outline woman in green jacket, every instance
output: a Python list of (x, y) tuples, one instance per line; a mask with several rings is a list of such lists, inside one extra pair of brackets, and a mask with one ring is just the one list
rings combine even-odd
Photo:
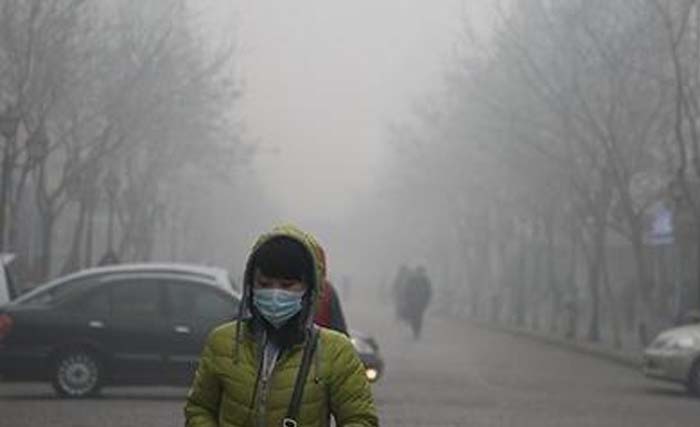
[(340, 333), (313, 326), (314, 310), (325, 280), (322, 267), (317, 257), (317, 243), (311, 236), (292, 226), (284, 226), (260, 237), (254, 246), (246, 266), (243, 296), (238, 320), (216, 328), (207, 339), (185, 407), (186, 425), (190, 427), (266, 426), (328, 426), (331, 414), (340, 427), (378, 426), (378, 420), (369, 384), (365, 378), (363, 366), (348, 338)]

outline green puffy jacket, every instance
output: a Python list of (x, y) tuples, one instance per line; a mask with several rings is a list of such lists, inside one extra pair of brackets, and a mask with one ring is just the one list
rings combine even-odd
[[(229, 323), (214, 330), (209, 337), (202, 354), (193, 385), (189, 393), (185, 410), (188, 427), (241, 426), (281, 426), (282, 420), (286, 414), (303, 352), (303, 344), (282, 355), (275, 367), (269, 384), (258, 384), (257, 396), (255, 392), (260, 355), (252, 334), (247, 328), (243, 328), (245, 338), (242, 340), (238, 361), (234, 360), (235, 323)], [(364, 368), (347, 337), (322, 327), (316, 354), (310, 369), (299, 414), (299, 426), (328, 426), (329, 412), (333, 414), (338, 426), (378, 426), (378, 421), (369, 385), (364, 374)]]
[[(262, 361), (261, 345), (256, 338), (248, 321), (227, 323), (214, 330), (208, 338), (201, 356), (193, 384), (188, 395), (185, 411), (187, 427), (279, 427), (287, 413), (303, 353), (304, 343), (296, 345), (281, 354), (267, 383), (259, 380)], [(378, 426), (378, 420), (369, 384), (365, 376), (364, 368), (350, 341), (345, 335), (321, 327), (319, 339), (306, 382), (297, 421), (300, 427), (319, 427), (329, 425), (330, 413), (334, 418), (339, 427)], [(310, 286), (316, 298), (322, 289), (324, 272), (317, 255), (315, 238), (296, 228), (285, 225), (261, 237), (255, 245), (252, 252), (268, 239), (280, 236), (294, 238), (306, 247), (316, 267)], [(250, 259), (245, 274), (243, 303), (249, 299), (245, 295), (250, 292)]]

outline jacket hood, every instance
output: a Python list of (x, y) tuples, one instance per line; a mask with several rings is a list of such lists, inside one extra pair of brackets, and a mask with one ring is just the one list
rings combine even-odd
[[(239, 319), (243, 319), (244, 315), (252, 313), (252, 293), (254, 270), (254, 262), (256, 253), (265, 243), (277, 238), (287, 238), (298, 242), (305, 248), (311, 263), (313, 271), (308, 272), (309, 282), (309, 301), (302, 312), (301, 324), (306, 329), (312, 328), (315, 311), (325, 286), (325, 259), (322, 248), (316, 239), (310, 234), (291, 224), (276, 226), (269, 232), (262, 234), (255, 242), (246, 261), (243, 283), (243, 293), (239, 311)], [(237, 354), (240, 338), (240, 323), (239, 321), (236, 333), (236, 352)]]
[(312, 283), (308, 283), (312, 300), (315, 304), (323, 290), (325, 279), (325, 261), (321, 247), (317, 240), (310, 234), (291, 224), (274, 227), (270, 232), (261, 235), (254, 244), (247, 259), (244, 275), (244, 292), (252, 290), (253, 274), (253, 263), (255, 255), (262, 245), (271, 240), (278, 238), (287, 238), (298, 242), (305, 248), (313, 266), (313, 271), (307, 273)]

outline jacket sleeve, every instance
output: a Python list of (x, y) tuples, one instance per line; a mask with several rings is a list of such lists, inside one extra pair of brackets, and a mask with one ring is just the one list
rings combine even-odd
[(213, 369), (214, 363), (214, 352), (212, 349), (212, 337), (210, 336), (200, 358), (192, 386), (189, 391), (186, 404), (184, 409), (186, 422), (186, 427), (218, 427), (218, 420), (219, 408), (221, 397), (221, 386), (219, 380)]
[(339, 339), (340, 343), (332, 356), (332, 369), (330, 385), (330, 409), (339, 427), (367, 427), (378, 426), (378, 418), (372, 395), (371, 388), (366, 378), (363, 365), (351, 344), (350, 340), (343, 336)]

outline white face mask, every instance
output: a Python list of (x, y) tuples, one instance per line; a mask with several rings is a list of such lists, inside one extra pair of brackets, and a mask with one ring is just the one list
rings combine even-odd
[(279, 328), (298, 313), (299, 313), (302, 307), (302, 299), (304, 295), (304, 291), (289, 291), (281, 289), (253, 289), (253, 303), (262, 316), (272, 325), (276, 328)]

